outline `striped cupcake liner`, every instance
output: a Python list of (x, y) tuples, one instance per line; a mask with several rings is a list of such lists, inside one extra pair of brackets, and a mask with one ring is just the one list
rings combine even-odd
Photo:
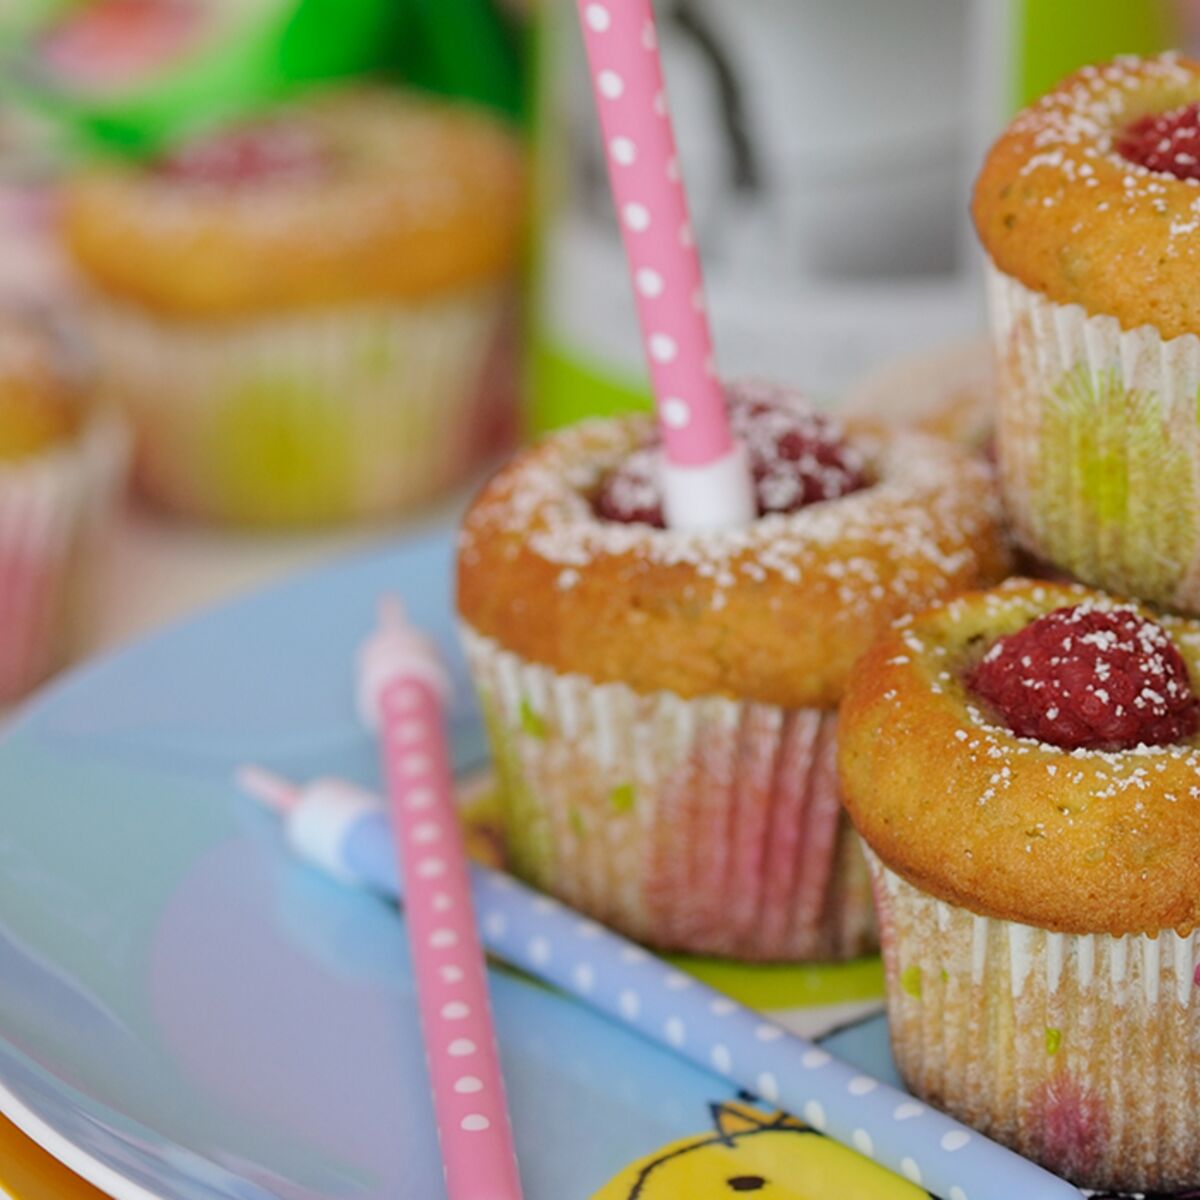
[(123, 427), (112, 416), (96, 416), (75, 443), (26, 460), (0, 465), (0, 705), (18, 699), (70, 660), (84, 634), (92, 600), (91, 585), (110, 521), (124, 482), (129, 443)]
[(485, 434), (512, 424), (496, 409), (513, 401), (512, 373), (497, 355), (499, 342), (511, 332), (509, 292), (499, 285), (424, 304), (377, 306), (211, 323), (167, 321), (93, 296), (84, 308), (105, 397), (125, 411), (138, 437), (136, 482), (150, 500), (181, 515), (227, 524), (270, 526), (326, 523), (391, 515), (430, 501), (458, 483), (478, 464), (482, 453), (503, 449)]
[(619, 683), (600, 684), (523, 660), (491, 640), (464, 629), (466, 652), (482, 702), (504, 804), (509, 864), (523, 878), (639, 941), (659, 949), (758, 960), (833, 960), (854, 957), (876, 947), (869, 882), (857, 838), (840, 810), (835, 771), (835, 713), (817, 710), (793, 710), (717, 697), (686, 700), (668, 692), (641, 694)]
[(1200, 613), (1200, 424), (1196, 405), (1200, 386), (1200, 338), (1190, 335), (1165, 340), (1150, 326), (1126, 331), (1113, 316), (1089, 316), (1079, 305), (1058, 305), (988, 265), (988, 296), (997, 366), (997, 441), (1003, 491), (1018, 538), (1030, 552), (1087, 583), (1193, 613)]
[(1083, 1187), (1124, 1191), (1171, 1191), (1196, 1184), (1200, 1176), (1200, 993), (1196, 980), (1200, 934), (1143, 936), (1069, 935), (985, 917), (927, 895), (898, 876), (869, 851), (886, 975), (889, 1024), (896, 1064), (913, 1092)]

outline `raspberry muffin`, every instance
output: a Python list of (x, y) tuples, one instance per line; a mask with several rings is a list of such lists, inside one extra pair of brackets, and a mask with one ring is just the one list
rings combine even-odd
[(89, 583), (124, 472), (126, 443), (123, 431), (112, 418), (90, 412), (85, 380), (52, 330), (26, 312), (0, 308), (0, 705), (14, 701), (66, 662), (77, 647), (90, 607)]
[(245, 124), (205, 135), (150, 163), (99, 166), (67, 184), (64, 216), (65, 244), (89, 288), (87, 315), (107, 394), (128, 412), (139, 436), (138, 481), (147, 495), (177, 513), (231, 523), (265, 525), (325, 522), (383, 515), (429, 499), (462, 478), (504, 434), (511, 415), (510, 288), (521, 218), (522, 170), (518, 146), (508, 129), (479, 111), (381, 89), (319, 93)]
[(557, 434), (517, 456), (480, 494), (464, 520), (458, 560), (458, 599), (467, 654), (480, 694), (506, 808), (510, 864), (526, 879), (641, 941), (663, 949), (767, 960), (838, 959), (862, 953), (875, 945), (865, 868), (853, 834), (840, 815), (834, 775), (835, 710), (855, 660), (889, 619), (940, 596), (1003, 576), (1007, 563), (987, 469), (947, 444), (915, 434), (895, 433), (846, 440), (830, 420), (814, 415), (794, 393), (760, 384), (731, 388), (731, 420), (751, 455), (761, 516), (747, 527), (712, 534), (664, 530), (651, 422), (642, 416), (585, 423)]
[(839, 766), (844, 803), (869, 850), (886, 971), (890, 1025), (896, 1062), (914, 1092), (1085, 1187), (1171, 1192), (1200, 1180), (1200, 1116), (1194, 1101), (1200, 1072), (1200, 885), (1195, 870), (1200, 848), (1200, 622), (1162, 616), (1087, 588), (1016, 579), (994, 590), (957, 598), (902, 622), (874, 645), (851, 680), (841, 711)]
[(1195, 400), (1200, 385), (1200, 293), (1195, 284), (1200, 261), (1200, 63), (1169, 55), (1147, 60), (1126, 59), (1080, 71), (1020, 115), (992, 148), (975, 187), (974, 218), (988, 258), (991, 319), (999, 371), (998, 441), (1003, 487), (1019, 539), (1029, 550), (1087, 582), (1190, 612), (1200, 612), (1200, 435)]

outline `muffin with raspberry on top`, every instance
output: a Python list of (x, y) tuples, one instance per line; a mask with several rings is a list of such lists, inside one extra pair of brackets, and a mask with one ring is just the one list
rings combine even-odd
[(851, 679), (841, 711), (839, 766), (844, 803), (869, 852), (886, 969), (890, 1025), (896, 1061), (913, 1091), (1085, 1187), (1167, 1192), (1197, 1182), (1200, 1118), (1190, 1100), (1200, 1069), (1200, 880), (1200, 622), (1170, 617), (1083, 587), (1015, 579), (991, 591), (966, 594), (901, 622), (872, 647)]
[(91, 164), (66, 184), (63, 221), (65, 246), (86, 287), (85, 314), (105, 393), (129, 415), (138, 435), (137, 482), (149, 498), (180, 515), (238, 525), (300, 525), (383, 517), (429, 500), (459, 482), (504, 442), (512, 416), (512, 281), (523, 214), (523, 164), (517, 136), (496, 118), (471, 107), (366, 85), (320, 91), (221, 127), (199, 132), (150, 161)]
[(1018, 539), (1032, 554), (1095, 586), (1144, 598), (1174, 610), (1200, 613), (1200, 436), (1195, 405), (1200, 383), (1200, 288), (1200, 62), (1170, 54), (1150, 59), (1127, 58), (1078, 71), (1016, 117), (991, 149), (974, 188), (973, 214), (988, 259), (989, 306), (998, 371), (997, 441), (1002, 485)]
[(588, 422), (563, 431), (520, 454), (483, 489), (464, 520), (458, 559), (458, 601), (467, 655), (480, 693), (504, 800), (510, 863), (522, 877), (657, 948), (767, 960), (838, 959), (874, 947), (869, 888), (859, 848), (839, 809), (834, 768), (835, 709), (856, 659), (891, 618), (936, 599), (1002, 577), (1008, 564), (988, 469), (944, 442), (903, 432), (850, 437), (787, 388), (740, 383), (728, 389), (731, 422), (751, 461), (760, 516), (744, 528), (698, 533), (664, 528), (654, 426), (644, 417)]

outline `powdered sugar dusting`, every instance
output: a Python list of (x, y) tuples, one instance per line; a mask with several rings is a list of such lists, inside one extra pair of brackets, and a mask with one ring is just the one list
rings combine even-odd
[(493, 487), (476, 504), (461, 536), (463, 561), (471, 562), (476, 539), (509, 538), (513, 557), (523, 548), (560, 568), (581, 571), (598, 558), (626, 556), (650, 564), (687, 567), (710, 587), (713, 607), (722, 606), (726, 592), (746, 582), (775, 578), (794, 583), (819, 581), (845, 607), (847, 617), (876, 612), (889, 601), (896, 610), (922, 605), (945, 588), (946, 578), (969, 578), (992, 561), (998, 510), (990, 469), (947, 444), (920, 434), (900, 433), (856, 439), (857, 450), (874, 484), (844, 497), (787, 514), (767, 515), (741, 528), (699, 533), (604, 521), (593, 514), (591, 500), (604, 477), (653, 435), (649, 417), (584, 422), (552, 437), (522, 455), (505, 474), (503, 486)]
[[(518, 161), (510, 135), (499, 122), (468, 109), (450, 110), (384, 89), (365, 87), (316, 93), (283, 105), (260, 118), (253, 134), (221, 132), (180, 152), (183, 170), (111, 165), (83, 174), (68, 193), (100, 206), (114, 221), (136, 222), (141, 237), (160, 239), (169, 246), (216, 222), (254, 239), (325, 247), (352, 246), (397, 223), (436, 227), (489, 203), (490, 180), (514, 180)], [(248, 182), (257, 179), (258, 186), (226, 186), (250, 158)], [(493, 193), (496, 201), (511, 199), (507, 191)]]
[[(953, 668), (963, 656), (965, 641), (981, 628), (1008, 630), (1073, 600), (1095, 611), (1128, 611), (1130, 606), (1081, 586), (1031, 584), (1029, 580), (1015, 578), (991, 590), (954, 599), (927, 616), (896, 623), (903, 644), (921, 670), (944, 682), (954, 701), (962, 704), (963, 725), (954, 734), (959, 751), (971, 762), (993, 764), (985, 785), (971, 798), (976, 805), (984, 808), (1035, 770), (1042, 771), (1051, 790), (1064, 780), (1076, 786), (1091, 780), (1091, 798), (1099, 801), (1129, 795), (1132, 816), (1143, 812), (1141, 796), (1177, 804), (1181, 798), (1200, 799), (1200, 747), (1186, 741), (1163, 745), (1140, 744), (1126, 749), (1084, 748), (1064, 749), (1032, 737), (1020, 736), (997, 722), (972, 696), (955, 669), (938, 670), (941, 663)], [(1162, 616), (1163, 631), (1189, 665), (1200, 662), (1200, 624), (1180, 618)], [(945, 777), (955, 803), (963, 803), (962, 776), (948, 771)], [(1062, 826), (1074, 827), (1077, 815), (1068, 802), (1055, 806)], [(891, 687), (883, 698), (898, 706), (904, 704), (902, 693)], [(1046, 827), (1027, 829), (1031, 843), (1049, 834)], [(1170, 784), (1159, 782), (1170, 767)]]
[(1149, 170), (1169, 175), (1181, 180), (1200, 179), (1200, 104), (1192, 103), (1160, 113), (1149, 113), (1126, 126), (1116, 138), (1116, 149), (1122, 157)]
[[(1144, 120), (1155, 121), (1161, 111), (1170, 110), (1176, 122), (1186, 106), (1182, 102), (1200, 93), (1200, 83), (1193, 66), (1174, 52), (1153, 58), (1121, 57), (1108, 64), (1086, 67), (1018, 115), (1010, 127), (1012, 133), (1029, 135), (1030, 153), (1019, 169), (1022, 177), (1038, 173), (1045, 188), (1042, 205), (1050, 208), (1061, 202), (1069, 187), (1073, 195), (1081, 188), (1101, 188), (1100, 169), (1119, 172), (1120, 206), (1128, 211), (1146, 204), (1163, 214), (1177, 210), (1171, 225), (1172, 236), (1187, 236), (1195, 227), (1190, 217), (1180, 214), (1178, 187), (1200, 188), (1200, 166), (1185, 161), (1194, 150), (1186, 135), (1177, 147), (1165, 127), (1144, 152), (1131, 149), (1145, 141)], [(1111, 190), (1099, 193), (1095, 210), (1108, 213), (1115, 204)], [(1182, 210), (1200, 216), (1200, 194), (1188, 199)], [(1059, 189), (1050, 188), (1047, 171), (1062, 176)], [(1186, 119), (1179, 126), (1186, 132)]]
[[(789, 513), (807, 505), (838, 498), (866, 486), (869, 477), (861, 451), (846, 439), (841, 427), (830, 417), (811, 408), (799, 393), (768, 382), (750, 381), (725, 388), (732, 431), (745, 448), (751, 470), (758, 514)], [(656, 438), (654, 444), (636, 450), (602, 481), (594, 506), (598, 515), (608, 520), (665, 526), (660, 472), (661, 452)]]
[(1063, 748), (1126, 748), (1142, 744), (1166, 744), (1196, 734), (1200, 704), (1192, 690), (1184, 661), (1165, 630), (1129, 606), (1103, 606), (1087, 601), (1048, 612), (1015, 632), (996, 640), (968, 676), (968, 687), (1000, 713), (1014, 733), (1038, 738)]

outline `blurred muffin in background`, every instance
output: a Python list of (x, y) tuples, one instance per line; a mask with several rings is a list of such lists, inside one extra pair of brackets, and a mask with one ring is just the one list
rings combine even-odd
[(68, 661), (83, 635), (91, 605), (91, 582), (125, 473), (127, 447), (123, 427), (111, 416), (92, 409), (85, 376), (69, 357), (61, 338), (25, 310), (0, 308), (0, 705), (15, 700)]
[(60, 127), (51, 119), (9, 95), (0, 95), (0, 264), (0, 303), (34, 304), (40, 307), (70, 303), (71, 273), (64, 262), (57, 225), (57, 186), (71, 148)]
[(850, 427), (862, 429), (908, 427), (949, 440), (990, 457), (994, 435), (995, 371), (986, 339), (973, 339), (953, 344), (939, 350), (911, 355), (892, 361), (865, 376), (846, 396), (839, 408), (839, 414)]
[(243, 525), (311, 524), (379, 516), (431, 499), (464, 477), (502, 439), (512, 401), (513, 370), (504, 345), (511, 326), (512, 277), (522, 216), (522, 160), (517, 140), (504, 125), (479, 111), (378, 88), (320, 92), (240, 125), (205, 135), (150, 163), (94, 166), (67, 184), (63, 228), (69, 253), (86, 281), (85, 320), (96, 352), (104, 391), (131, 416), (139, 441), (136, 477), (147, 496), (170, 510), (193, 517)]

